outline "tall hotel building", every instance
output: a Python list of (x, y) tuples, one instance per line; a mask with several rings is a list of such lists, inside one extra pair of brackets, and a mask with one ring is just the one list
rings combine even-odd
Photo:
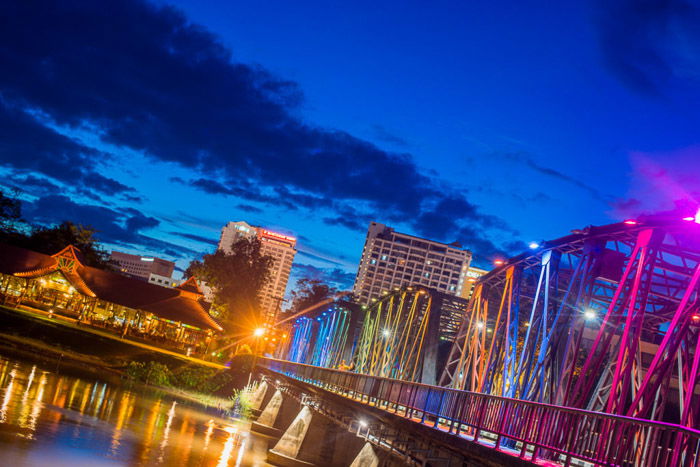
[(237, 239), (257, 237), (261, 243), (261, 254), (272, 257), (274, 261), (270, 273), (270, 279), (263, 287), (260, 298), (262, 315), (266, 323), (272, 323), (276, 320), (286, 289), (292, 265), (296, 252), (296, 238), (271, 231), (260, 227), (252, 226), (242, 221), (228, 223), (223, 227), (218, 248), (227, 253), (231, 253), (231, 246)]
[(403, 286), (422, 285), (450, 295), (466, 298), (471, 289), (471, 283), (467, 283), (467, 273), (471, 260), (471, 253), (455, 244), (445, 244), (397, 232), (383, 224), (372, 222), (369, 227), (353, 291), (357, 302), (364, 305), (370, 304), (383, 294)]

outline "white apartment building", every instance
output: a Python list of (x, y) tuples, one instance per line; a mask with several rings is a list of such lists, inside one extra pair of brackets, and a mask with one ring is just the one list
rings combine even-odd
[(109, 260), (117, 265), (120, 271), (131, 276), (143, 279), (148, 281), (151, 274), (156, 274), (163, 277), (171, 277), (175, 266), (174, 262), (155, 257), (135, 255), (116, 251), (112, 251)]
[(148, 282), (152, 284), (157, 285), (164, 287), (173, 288), (179, 286), (182, 281), (170, 278), (172, 277), (159, 275), (160, 274), (151, 273), (148, 278)]
[(466, 298), (471, 289), (471, 283), (467, 283), (467, 273), (471, 260), (471, 252), (462, 248), (457, 244), (445, 244), (397, 232), (383, 224), (372, 222), (369, 227), (353, 290), (357, 303), (369, 305), (383, 294), (404, 286), (422, 285), (450, 295)]
[(260, 298), (262, 313), (266, 323), (273, 323), (276, 319), (284, 297), (296, 251), (296, 238), (271, 231), (260, 227), (252, 226), (242, 221), (228, 223), (223, 227), (218, 248), (230, 254), (233, 242), (241, 238), (251, 238), (255, 236), (261, 241), (261, 254), (274, 258), (274, 262), (271, 270), (270, 279), (263, 287)]

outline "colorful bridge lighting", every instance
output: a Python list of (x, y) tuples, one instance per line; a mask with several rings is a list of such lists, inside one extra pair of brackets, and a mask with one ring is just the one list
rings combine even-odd
[(687, 216), (682, 219), (685, 221), (694, 222), (700, 224), (700, 207), (695, 215), (696, 216)]

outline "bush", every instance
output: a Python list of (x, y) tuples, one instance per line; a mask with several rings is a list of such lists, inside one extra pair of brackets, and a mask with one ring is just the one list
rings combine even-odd
[(169, 386), (171, 382), (172, 374), (166, 365), (158, 362), (150, 361), (146, 363), (133, 361), (129, 363), (126, 372), (127, 376), (147, 384), (151, 384), (161, 386)]
[(216, 370), (208, 368), (200, 368), (186, 367), (175, 371), (174, 374), (173, 384), (180, 388), (190, 390), (195, 390), (203, 392), (208, 392), (208, 381), (216, 375)]
[(129, 378), (148, 384), (172, 387), (188, 391), (206, 394), (213, 394), (223, 389), (231, 383), (232, 376), (225, 372), (221, 372), (211, 368), (183, 367), (172, 371), (164, 364), (153, 361), (145, 362), (131, 361), (127, 367), (126, 373)]
[(257, 387), (254, 383), (239, 390), (234, 390), (231, 400), (233, 401), (233, 410), (234, 416), (243, 417), (241, 418), (249, 419), (252, 414), (252, 397)]

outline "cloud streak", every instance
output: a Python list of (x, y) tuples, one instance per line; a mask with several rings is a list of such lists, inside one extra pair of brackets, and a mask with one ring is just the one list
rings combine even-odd
[[(488, 242), (482, 228), (509, 231), (504, 221), (485, 214), (462, 193), (430, 177), (419, 169), (410, 154), (385, 151), (344, 131), (320, 128), (299, 119), (298, 113), (303, 97), (296, 83), (277, 77), (260, 67), (237, 63), (217, 37), (199, 25), (193, 24), (178, 10), (137, 0), (114, 2), (45, 2), (11, 2), (0, 19), (0, 90), (6, 114), (10, 112), (34, 132), (25, 136), (33, 140), (39, 132), (50, 134), (50, 129), (28, 114), (40, 115), (68, 131), (93, 131), (105, 143), (143, 153), (153, 160), (175, 163), (198, 174), (191, 180), (178, 181), (215, 196), (233, 196), (248, 201), (292, 209), (323, 210), (340, 214), (326, 216), (325, 221), (356, 229), (369, 218), (401, 222), (422, 234), (451, 241), (456, 233), (468, 233), (475, 237), (461, 240), (476, 247)], [(130, 188), (87, 168), (86, 159), (93, 160), (96, 154), (73, 140), (55, 135), (50, 136), (59, 142), (67, 163), (59, 167), (23, 167), (54, 176), (73, 167), (73, 173), (88, 180), (93, 193), (125, 193)], [(39, 148), (42, 164), (50, 164), (57, 152)], [(5, 156), (2, 163), (20, 169), (17, 161)], [(467, 224), (481, 229), (464, 230)]]

